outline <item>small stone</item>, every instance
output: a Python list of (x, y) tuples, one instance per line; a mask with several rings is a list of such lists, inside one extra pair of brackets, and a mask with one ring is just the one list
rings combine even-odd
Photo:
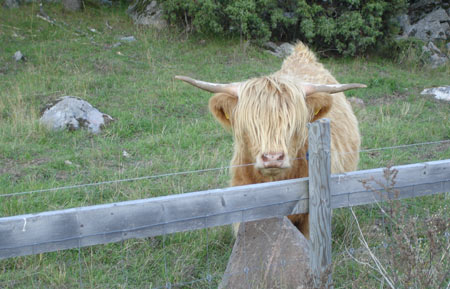
[(26, 61), (26, 57), (20, 52), (22, 51), (16, 51), (13, 57), (14, 57), (15, 61)]
[(285, 43), (281, 44), (279, 48), (283, 52), (285, 56), (291, 55), (295, 48), (294, 45), (293, 45), (289, 43)]
[(118, 42), (114, 44), (110, 47), (114, 48), (118, 47), (123, 44), (120, 42)]
[(137, 41), (134, 36), (124, 36), (126, 37), (122, 37), (118, 40), (125, 42), (132, 42)]
[(268, 50), (266, 51), (278, 57), (283, 58), (287, 57), (287, 56), (291, 55), (294, 50), (294, 45), (291, 44), (286, 42), (287, 43), (283, 43), (279, 46), (275, 46), (277, 45), (272, 42), (269, 42), (265, 43), (265, 46), (271, 50)]
[(264, 46), (274, 52), (278, 49), (278, 46), (274, 43), (270, 41), (269, 41), (265, 43)]
[(106, 0), (100, 0), (100, 3), (103, 4), (101, 5), (112, 6), (112, 1)]
[(446, 64), (448, 60), (448, 58), (445, 54), (441, 52), (437, 46), (432, 42), (431, 41), (427, 43), (427, 45), (422, 47), (423, 51), (428, 53), (431, 54), (429, 58), (429, 64), (430, 62), (432, 68), (436, 68), (438, 67)]
[(73, 165), (73, 164), (70, 160), (68, 160), (64, 161), (65, 164), (71, 166), (69, 165)]
[(365, 107), (365, 104), (363, 100), (359, 98), (353, 97), (349, 97), (351, 98), (347, 98), (347, 99), (353, 106), (361, 108)]
[(122, 154), (125, 158), (129, 158), (130, 156), (130, 155), (127, 151), (123, 150)]
[(442, 66), (446, 64), (448, 60), (448, 58), (444, 56), (440, 56), (437, 54), (432, 54), (430, 58), (430, 63), (432, 68), (436, 68), (440, 66)]
[(95, 33), (99, 32), (97, 30), (93, 28), (89, 28), (90, 31), (94, 33)]

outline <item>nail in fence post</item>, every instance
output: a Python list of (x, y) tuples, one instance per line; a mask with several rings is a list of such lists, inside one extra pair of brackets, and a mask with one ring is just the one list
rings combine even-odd
[[(321, 119), (309, 125), (309, 137), (308, 141), (309, 153), (309, 213), (310, 233), (311, 253), (310, 260), (315, 286), (315, 288), (330, 288), (332, 282), (331, 269), (331, 204), (330, 181), (331, 168), (330, 141), (330, 123), (329, 119)], [(326, 273), (328, 274), (328, 278), (320, 278)], [(327, 280), (327, 284), (321, 284), (321, 280)]]

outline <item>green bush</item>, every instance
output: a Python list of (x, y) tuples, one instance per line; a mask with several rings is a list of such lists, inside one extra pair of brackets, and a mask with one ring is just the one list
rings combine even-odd
[(395, 25), (391, 20), (396, 14), (405, 9), (407, 4), (406, 0), (381, 1), (367, 0), (351, 0), (335, 1), (329, 0), (317, 1), (295, 0), (198, 0), (194, 1), (176, 0), (159, 0), (163, 5), (166, 16), (170, 23), (183, 26), (187, 29), (208, 34), (226, 34), (236, 35), (262, 43), (268, 40), (281, 41), (294, 41), (298, 39), (315, 47), (316, 50), (325, 51), (335, 51), (341, 54), (348, 55), (361, 54), (378, 42), (389, 38), (395, 30)]

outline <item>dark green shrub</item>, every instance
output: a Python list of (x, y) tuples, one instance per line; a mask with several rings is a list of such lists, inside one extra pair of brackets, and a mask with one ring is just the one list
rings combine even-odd
[(329, 0), (317, 1), (295, 0), (194, 0), (190, 1), (180, 0), (159, 0), (163, 5), (166, 16), (170, 23), (180, 25), (199, 32), (209, 34), (227, 34), (236, 35), (262, 43), (270, 39), (276, 41), (294, 41), (298, 39), (315, 47), (316, 50), (325, 51), (335, 51), (341, 54), (348, 55), (360, 54), (380, 41), (387, 39), (395, 30), (395, 26), (391, 20), (399, 12), (406, 7), (407, 0), (378, 1), (370, 0), (351, 0), (335, 1)]

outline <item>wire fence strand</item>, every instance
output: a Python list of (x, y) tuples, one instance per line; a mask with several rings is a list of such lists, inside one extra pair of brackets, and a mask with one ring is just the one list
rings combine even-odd
[[(56, 191), (89, 187), (114, 184), (126, 182), (130, 182), (144, 180), (168, 177), (192, 174), (199, 174), (201, 173), (217, 171), (235, 168), (251, 166), (255, 165), (255, 163), (248, 163), (250, 164), (235, 165), (204, 169), (160, 174), (130, 178), (112, 180), (81, 184), (72, 185), (50, 188), (27, 191), (18, 192), (5, 194), (0, 194), (0, 197), (10, 197), (33, 194), (37, 193), (52, 192)], [(428, 145), (442, 144), (446, 143), (450, 143), (450, 140), (442, 140), (436, 141), (417, 143), (377, 148), (365, 149), (357, 151), (360, 153), (365, 153), (369, 152), (389, 150)], [(293, 159), (296, 160), (307, 159), (306, 155), (305, 157), (300, 157)], [(341, 152), (338, 154), (349, 154), (354, 152), (350, 151), (348, 152)]]

